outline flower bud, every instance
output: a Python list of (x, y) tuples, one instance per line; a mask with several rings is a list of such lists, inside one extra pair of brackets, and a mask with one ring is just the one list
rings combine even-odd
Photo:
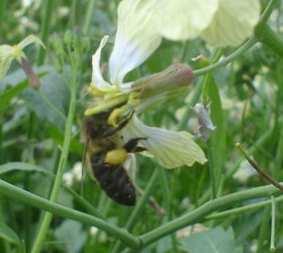
[(191, 68), (187, 65), (178, 63), (179, 64), (174, 64), (170, 66), (166, 69), (160, 72), (140, 79), (134, 82), (132, 86), (133, 90), (140, 90), (140, 99), (151, 97), (166, 91), (169, 91), (188, 86), (192, 82), (193, 78), (193, 73)]

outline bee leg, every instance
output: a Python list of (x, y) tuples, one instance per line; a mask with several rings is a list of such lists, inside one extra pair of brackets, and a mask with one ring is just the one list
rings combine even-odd
[(142, 137), (138, 138), (135, 138), (128, 141), (124, 146), (124, 148), (125, 148), (127, 152), (131, 153), (131, 152), (133, 153), (142, 152), (146, 150), (144, 147), (142, 147), (138, 146), (139, 141), (141, 140), (145, 140), (148, 138)]
[(128, 116), (119, 123), (117, 127), (113, 128), (110, 129), (104, 132), (103, 137), (107, 137), (111, 136), (120, 130), (127, 125), (128, 122), (130, 121), (134, 114), (134, 111), (131, 111)]

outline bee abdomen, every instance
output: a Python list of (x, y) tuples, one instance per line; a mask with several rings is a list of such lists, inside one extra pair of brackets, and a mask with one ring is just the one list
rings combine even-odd
[(92, 160), (91, 162), (92, 168), (94, 175), (102, 188), (110, 198), (119, 203), (124, 205), (131, 206), (135, 205), (136, 196), (134, 187), (130, 180), (130, 179), (122, 165), (110, 165), (106, 163), (101, 163), (99, 166), (95, 161), (95, 156), (92, 156)]

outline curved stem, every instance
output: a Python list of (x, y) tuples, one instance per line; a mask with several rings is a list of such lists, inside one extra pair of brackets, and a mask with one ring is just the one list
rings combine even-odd
[(220, 67), (224, 66), (231, 62), (237, 58), (254, 45), (257, 41), (255, 38), (256, 37), (252, 37), (236, 50), (231, 54), (218, 62), (210, 65), (206, 67), (199, 69), (193, 71), (194, 76), (200, 76), (205, 74)]
[(202, 219), (210, 213), (228, 206), (230, 206), (238, 202), (252, 198), (271, 196), (272, 195), (279, 192), (278, 189), (273, 186), (263, 186), (252, 189), (235, 193), (230, 194), (223, 197), (220, 197), (214, 200), (207, 202), (203, 205), (189, 213), (186, 214), (174, 220), (151, 231), (139, 237), (142, 241), (142, 245), (147, 245), (152, 243), (163, 237), (176, 231), (190, 224), (196, 223)]
[(93, 11), (95, 3), (95, 0), (89, 0), (88, 4), (87, 5), (86, 15), (85, 18), (83, 28), (83, 34), (87, 34), (89, 30), (90, 22), (91, 24), (91, 19), (93, 15)]
[[(69, 110), (67, 119), (66, 123), (65, 132), (64, 137), (65, 135), (62, 151), (60, 158), (57, 172), (55, 178), (50, 197), (50, 201), (55, 202), (59, 194), (62, 177), (67, 159), (69, 151), (69, 146), (70, 146), (72, 130), (73, 120), (75, 112), (76, 98), (76, 85), (72, 85), (71, 92), (71, 96)], [(39, 228), (31, 253), (38, 253), (41, 251), (42, 245), (50, 223), (52, 219), (52, 213), (45, 213), (39, 227)], [(76, 82), (75, 78), (72, 83)]]
[[(261, 209), (264, 207), (271, 205), (272, 201), (271, 199), (262, 201), (259, 202), (254, 204), (250, 204), (245, 206), (240, 207), (231, 209), (213, 214), (210, 215), (205, 218), (207, 220), (212, 220), (225, 218), (229, 216), (233, 216), (240, 215), (247, 212), (256, 210)], [(276, 203), (282, 202), (283, 200), (283, 196), (282, 196), (275, 198)]]
[(130, 247), (134, 248), (139, 246), (139, 240), (125, 230), (117, 227), (113, 225), (108, 223), (101, 219), (75, 210), (52, 202), (22, 189), (6, 182), (0, 179), (0, 193), (10, 198), (34, 207), (36, 207), (49, 212), (55, 215), (61, 216), (67, 218), (79, 221), (88, 225), (92, 225), (118, 238)]
[(89, 225), (93, 225), (118, 238), (130, 247), (135, 248), (140, 248), (141, 246), (145, 246), (157, 240), (190, 224), (195, 223), (204, 218), (211, 213), (226, 207), (232, 206), (236, 203), (250, 199), (262, 197), (268, 197), (279, 193), (278, 189), (271, 185), (258, 187), (251, 189), (227, 195), (208, 202), (193, 211), (186, 214), (143, 235), (136, 237), (126, 231), (95, 217), (55, 203), (19, 188), (0, 179), (0, 193), (10, 198), (44, 210), (56, 215), (71, 219), (76, 220)]

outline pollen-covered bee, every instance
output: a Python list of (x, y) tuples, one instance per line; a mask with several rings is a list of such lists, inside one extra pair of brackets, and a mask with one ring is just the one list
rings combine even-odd
[(93, 173), (102, 188), (109, 197), (120, 204), (130, 206), (135, 205), (136, 197), (135, 189), (123, 165), (128, 157), (128, 153), (142, 152), (145, 148), (138, 146), (140, 140), (145, 138), (137, 138), (130, 140), (125, 144), (121, 144), (121, 137), (118, 133), (128, 122), (131, 118), (132, 114), (119, 123), (118, 127), (111, 127), (107, 122), (111, 112), (109, 112), (104, 112), (87, 117), (85, 121), (85, 127), (87, 142), (87, 158)]

